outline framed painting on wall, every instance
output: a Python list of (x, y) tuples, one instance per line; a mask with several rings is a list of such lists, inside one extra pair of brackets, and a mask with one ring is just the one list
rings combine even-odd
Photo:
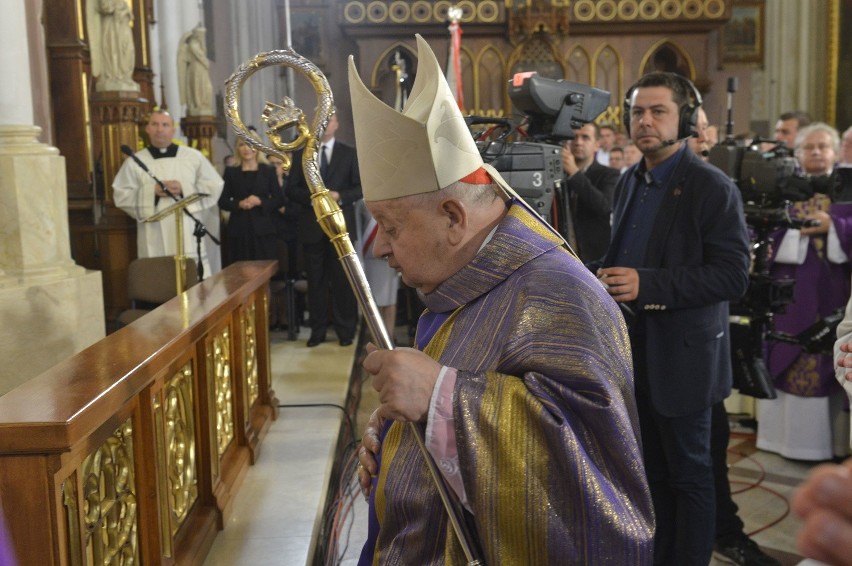
[(322, 11), (314, 9), (294, 8), (290, 9), (292, 40), (294, 50), (318, 66), (323, 66), (326, 61), (326, 51), (323, 30)]
[(732, 17), (722, 30), (720, 39), (721, 59), (722, 63), (763, 63), (764, 51), (765, 6), (764, 0), (735, 0), (732, 7)]

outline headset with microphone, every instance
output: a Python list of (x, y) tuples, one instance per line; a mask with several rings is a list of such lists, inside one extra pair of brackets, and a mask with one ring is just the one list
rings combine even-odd
[[(677, 139), (668, 139), (661, 142), (661, 147), (667, 147), (687, 140), (698, 135), (696, 130), (699, 112), (702, 102), (702, 97), (696, 86), (687, 78), (679, 74), (668, 72), (659, 72), (654, 75), (664, 75), (671, 78), (673, 83), (679, 83), (680, 87), (671, 89), (681, 95), (687, 102), (679, 107), (679, 114)], [(653, 79), (647, 81), (643, 80), (650, 75), (645, 75), (629, 88), (623, 101), (624, 123), (627, 134), (630, 135), (631, 105), (631, 98), (636, 88), (642, 87), (663, 86), (671, 87), (670, 83)]]

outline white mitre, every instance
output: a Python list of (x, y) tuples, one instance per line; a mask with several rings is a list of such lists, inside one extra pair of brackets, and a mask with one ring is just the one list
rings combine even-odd
[(415, 80), (409, 97), (401, 113), (388, 106), (372, 94), (359, 77), (351, 55), (349, 59), (349, 83), (358, 159), (364, 200), (370, 202), (436, 191), (446, 187), (483, 167), (482, 159), (436, 58), (428, 44), (420, 35), (416, 35), (418, 50), (418, 65)]

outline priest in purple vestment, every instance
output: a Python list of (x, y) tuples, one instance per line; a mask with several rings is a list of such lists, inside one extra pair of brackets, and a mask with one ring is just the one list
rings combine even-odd
[(654, 519), (640, 448), (629, 341), (623, 318), (615, 302), (554, 231), (482, 160), (430, 46), (418, 35), (418, 72), (408, 101), (401, 114), (380, 101), (363, 84), (350, 57), (349, 78), (364, 200), (379, 226), (373, 253), (398, 271), (406, 284), (417, 289), (427, 307), (417, 324), (416, 347), (369, 351), (363, 365), (371, 375), (381, 403), (369, 427), (360, 454), (359, 480), (370, 498), (369, 536), (359, 564), (465, 564), (465, 558), (408, 422), (417, 423), (446, 484), (460, 502), (485, 564), (652, 564)]
[[(778, 399), (758, 401), (757, 447), (794, 459), (820, 461), (848, 454), (848, 413), (844, 411), (845, 394), (836, 381), (833, 354), (828, 352), (807, 352), (799, 345), (769, 341), (765, 347), (768, 367), (778, 393)], [(850, 256), (852, 252), (852, 202), (835, 202), (833, 191), (828, 188), (816, 191), (808, 200), (793, 203), (789, 210), (791, 218), (815, 220), (819, 225), (797, 229), (783, 229), (774, 233), (771, 275), (774, 279), (789, 278), (795, 281), (793, 303), (775, 318), (774, 330), (797, 336), (845, 306), (850, 294)], [(823, 123), (813, 123), (798, 132), (796, 151), (803, 172), (813, 180), (831, 174), (839, 148), (839, 135), (835, 129)], [(816, 187), (829, 184), (811, 183)]]

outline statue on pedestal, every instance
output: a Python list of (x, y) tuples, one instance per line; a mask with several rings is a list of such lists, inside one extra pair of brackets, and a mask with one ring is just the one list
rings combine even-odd
[(198, 26), (183, 36), (180, 41), (177, 58), (180, 102), (186, 105), (186, 116), (213, 116), (213, 91), (209, 73), (209, 62), (206, 49), (206, 31), (204, 27)]
[(93, 0), (87, 3), (87, 20), (93, 75), (97, 78), (96, 91), (139, 91), (139, 86), (133, 79), (135, 63), (135, 48), (132, 29), (133, 13), (127, 0)]

